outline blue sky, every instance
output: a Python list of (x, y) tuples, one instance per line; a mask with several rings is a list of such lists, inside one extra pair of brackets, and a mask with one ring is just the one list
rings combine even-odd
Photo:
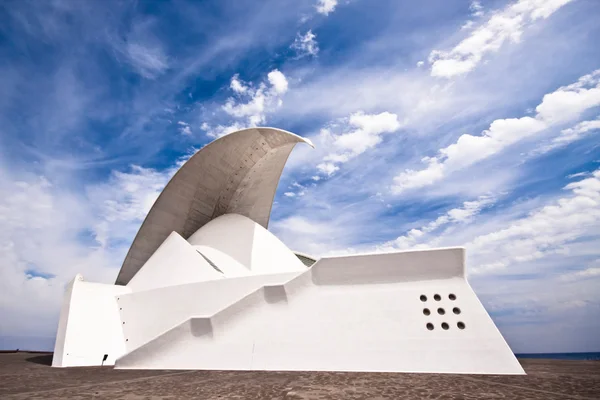
[(197, 149), (231, 130), (258, 125), (279, 127), (312, 139), (317, 149), (298, 145), (287, 164), (275, 200), (270, 229), (293, 249), (317, 255), (462, 245), (468, 247), (468, 279), (515, 352), (600, 351), (600, 50), (600, 7), (596, 0), (429, 1), (367, 0), (165, 1), (54, 1), (7, 1), (0, 8), (0, 347), (52, 348), (64, 285), (80, 271), (86, 280), (113, 283), (126, 251), (144, 216), (174, 171)]

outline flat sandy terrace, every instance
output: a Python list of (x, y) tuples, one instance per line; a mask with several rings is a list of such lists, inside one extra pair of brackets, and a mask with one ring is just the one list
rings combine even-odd
[(95, 367), (62, 369), (50, 368), (51, 354), (22, 353), (0, 353), (0, 399), (153, 399), (345, 399), (522, 399), (600, 399), (600, 361), (520, 360), (528, 376), (497, 376), (370, 373), (286, 372), (178, 371), (152, 371), (114, 370), (109, 367)]

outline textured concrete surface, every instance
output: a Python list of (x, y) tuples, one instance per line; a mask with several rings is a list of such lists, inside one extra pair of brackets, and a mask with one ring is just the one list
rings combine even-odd
[(600, 361), (569, 361), (520, 359), (528, 375), (520, 376), (436, 375), (430, 374), (359, 373), (301, 372), (233, 372), (211, 371), (149, 371), (117, 370), (107, 367), (94, 367), (63, 369), (50, 368), (51, 354), (9, 353), (0, 355), (0, 398), (4, 400), (13, 399), (254, 399), (370, 399), (548, 399), (600, 399)]

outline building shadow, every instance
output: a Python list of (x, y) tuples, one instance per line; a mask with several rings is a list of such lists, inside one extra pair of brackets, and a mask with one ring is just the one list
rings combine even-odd
[(48, 366), (52, 366), (52, 362), (53, 354), (49, 354), (39, 355), (27, 358), (25, 360), (32, 363)]

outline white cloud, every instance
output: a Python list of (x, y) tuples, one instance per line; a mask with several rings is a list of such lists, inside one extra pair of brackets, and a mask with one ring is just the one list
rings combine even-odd
[(284, 193), (284, 196), (292, 198), (295, 197), (301, 197), (305, 195), (306, 194), (305, 190), (305, 186), (295, 181), (290, 186), (290, 188), (297, 188), (298, 190), (297, 192), (289, 191)]
[[(505, 42), (519, 42), (524, 31), (537, 20), (547, 18), (560, 8), (573, 0), (519, 0), (503, 9), (493, 12), (487, 22), (473, 31), (455, 47), (448, 51), (435, 50), (430, 53), (431, 76), (449, 78), (468, 73), (481, 63), (486, 54), (497, 52)], [(474, 15), (482, 15), (480, 2), (474, 2), (470, 4)]]
[(141, 43), (133, 42), (126, 43), (126, 54), (129, 62), (142, 77), (149, 79), (154, 79), (165, 72), (169, 67), (168, 59), (160, 46), (147, 46)]
[(559, 279), (566, 281), (574, 281), (594, 277), (600, 277), (600, 267), (590, 267), (590, 268), (561, 275)]
[(182, 134), (187, 135), (191, 135), (192, 133), (191, 128), (189, 124), (183, 121), (178, 121), (178, 125), (180, 126), (179, 130)]
[(274, 69), (267, 74), (267, 83), (261, 82), (257, 88), (240, 80), (238, 74), (234, 75), (231, 79), (229, 87), (237, 96), (228, 98), (226, 102), (221, 108), (229, 117), (233, 117), (235, 120), (225, 124), (212, 125), (205, 121), (201, 124), (201, 129), (205, 131), (209, 137), (217, 138), (241, 129), (259, 126), (266, 122), (266, 118), (268, 113), (273, 111), (282, 105), (282, 101), (281, 97), (288, 91), (288, 82), (286, 77), (281, 71)]
[(597, 70), (592, 73), (581, 77), (576, 83), (560, 88), (552, 93), (545, 95), (541, 104), (536, 107), (537, 114), (543, 119), (551, 123), (559, 123), (569, 121), (577, 117), (584, 111), (589, 108), (600, 104), (600, 70)]
[(482, 6), (480, 1), (475, 0), (473, 1), (472, 1), (469, 8), (472, 13), (473, 16), (478, 17), (482, 16), (483, 14), (483, 6)]
[(201, 129), (205, 131), (207, 135), (212, 138), (218, 138), (237, 131), (251, 127), (245, 123), (234, 122), (228, 125), (220, 125), (212, 126), (205, 122), (201, 125)]
[[(471, 12), (471, 17), (476, 18), (476, 19), (481, 17), (484, 15), (483, 8), (483, 7), (479, 1), (472, 1), (469, 7), (469, 9)], [(470, 19), (471, 20), (467, 20), (461, 27), (461, 30), (468, 30), (475, 26), (475, 21)]]
[[(411, 189), (428, 186), (441, 180), (450, 172), (462, 169), (500, 152), (510, 145), (536, 134), (556, 125), (578, 118), (583, 112), (600, 104), (600, 69), (582, 77), (574, 84), (560, 88), (553, 92), (544, 96), (542, 101), (536, 108), (536, 113), (534, 117), (527, 116), (519, 118), (499, 119), (492, 122), (487, 130), (483, 131), (480, 136), (465, 134), (461, 135), (456, 142), (440, 150), (436, 157), (425, 157), (422, 161), (429, 165), (423, 170), (406, 170), (395, 177), (393, 191), (398, 193)], [(580, 134), (579, 130), (593, 129), (595, 123), (583, 124), (578, 130), (566, 132), (568, 134)]]
[(330, 176), (340, 169), (339, 168), (339, 167), (332, 163), (321, 163), (317, 165), (317, 169), (322, 173), (328, 176)]
[(268, 73), (267, 77), (270, 83), (277, 94), (283, 94), (287, 92), (288, 88), (288, 82), (284, 74), (276, 69)]
[(153, 169), (132, 165), (129, 172), (113, 171), (108, 182), (104, 184), (92, 186), (87, 189), (87, 196), (93, 200), (94, 213), (99, 218), (92, 228), (96, 241), (103, 247), (109, 246), (110, 239), (128, 241), (135, 236), (137, 229), (169, 180), (186, 159), (181, 159), (175, 166), (163, 171), (157, 171)]
[(567, 176), (567, 179), (571, 179), (583, 177), (590, 175), (590, 173), (586, 171), (582, 172), (571, 174)]
[(478, 214), (486, 208), (494, 204), (495, 199), (490, 196), (480, 196), (477, 200), (469, 201), (465, 201), (461, 207), (455, 208), (448, 211), (434, 220), (419, 228), (412, 229), (405, 235), (399, 237), (392, 241), (385, 243), (378, 248), (381, 250), (420, 248), (427, 248), (432, 246), (427, 241), (428, 235), (441, 227), (453, 224), (463, 224), (468, 223)]
[(18, 176), (12, 175), (0, 168), (0, 227), (0, 252), (0, 306), (3, 322), (0, 326), (0, 336), (33, 335), (50, 338), (55, 335), (56, 324), (65, 286), (77, 273), (81, 273), (86, 281), (113, 283), (128, 247), (142, 221), (163, 188), (174, 173), (189, 157), (191, 153), (176, 162), (174, 166), (162, 172), (133, 165), (128, 172), (113, 171), (107, 181), (102, 183), (88, 183), (81, 194), (67, 190), (63, 181), (58, 185), (45, 177), (22, 174)]
[(593, 236), (598, 237), (598, 227), (600, 223), (600, 168), (588, 178), (568, 184), (564, 189), (570, 191), (569, 195), (559, 198), (552, 203), (534, 211), (527, 216), (512, 222), (509, 227), (493, 232), (480, 235), (468, 243), (467, 247), (473, 258), (473, 273), (483, 273), (491, 270), (504, 268), (516, 264), (540, 259), (549, 255), (568, 252), (568, 245), (580, 238)]
[(542, 145), (531, 153), (534, 156), (548, 152), (557, 148), (563, 147), (586, 136), (590, 132), (600, 130), (600, 116), (595, 120), (581, 121), (572, 128), (563, 129), (558, 136), (554, 137), (550, 143)]
[(398, 175), (394, 179), (394, 183), (393, 190), (396, 194), (406, 190), (428, 186), (440, 180), (444, 177), (444, 165), (439, 162), (437, 158), (426, 157), (421, 160), (428, 164), (428, 167), (422, 170), (417, 171), (410, 169), (408, 169)]
[(316, 40), (316, 35), (310, 30), (303, 35), (298, 34), (294, 42), (290, 47), (295, 50), (299, 58), (307, 56), (315, 56), (318, 54), (319, 50), (318, 44)]
[(467, 30), (472, 28), (475, 24), (475, 22), (471, 20), (467, 20), (461, 27), (460, 29), (463, 30)]
[(0, 169), (0, 190), (3, 194), (0, 198), (0, 250), (2, 254), (0, 261), (0, 308), (2, 312), (2, 322), (0, 326), (0, 336), (36, 335), (42, 337), (53, 337), (64, 290), (64, 285), (78, 273), (82, 273), (86, 279), (108, 283), (115, 278), (122, 256), (119, 248), (104, 248), (81, 242), (88, 240), (94, 241), (92, 228), (96, 220), (88, 206), (89, 200), (60, 189), (42, 176), (28, 176), (24, 177), (4, 176)]
[(327, 142), (326, 145), (333, 147), (333, 151), (327, 154), (323, 159), (324, 162), (317, 165), (317, 169), (324, 174), (330, 176), (339, 169), (339, 165), (344, 163), (374, 147), (382, 141), (382, 134), (391, 133), (397, 131), (401, 126), (396, 114), (385, 112), (377, 114), (367, 114), (360, 111), (351, 114), (350, 117), (340, 122), (344, 125), (340, 128), (344, 133), (336, 134), (332, 133), (330, 129), (322, 129), (320, 135), (322, 141)]
[(231, 78), (230, 87), (235, 93), (240, 93), (242, 94), (247, 92), (248, 88), (240, 79), (239, 81), (239, 76), (240, 75), (236, 74)]
[(600, 116), (597, 120), (582, 121), (572, 128), (565, 129), (561, 131), (561, 135), (554, 139), (555, 142), (560, 143), (569, 143), (579, 139), (587, 133), (592, 131), (600, 129)]
[(337, 7), (338, 0), (318, 0), (316, 6), (315, 6), (318, 13), (325, 15), (327, 15), (335, 10), (336, 5)]
[(346, 233), (347, 229), (341, 226), (335, 221), (329, 221), (306, 218), (302, 216), (292, 216), (281, 220), (272, 220), (270, 224), (270, 228), (290, 249), (304, 252), (313, 256), (318, 257), (327, 254), (331, 254), (331, 250), (343, 237)]

